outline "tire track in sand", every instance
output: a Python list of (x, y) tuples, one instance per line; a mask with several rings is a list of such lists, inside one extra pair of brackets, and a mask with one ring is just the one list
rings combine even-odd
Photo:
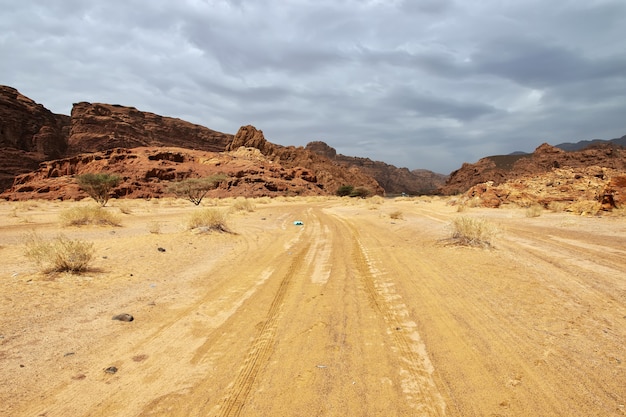
[(384, 279), (387, 273), (379, 263), (371, 259), (367, 249), (360, 240), (358, 232), (354, 227), (350, 226), (353, 238), (355, 262), (371, 303), (384, 319), (388, 327), (388, 333), (392, 336), (395, 348), (400, 356), (403, 367), (399, 370), (402, 381), (402, 388), (409, 404), (420, 417), (446, 416), (446, 402), (436, 386), (432, 376), (434, 369), (422, 340), (417, 330), (417, 324), (410, 320), (409, 312), (400, 295), (394, 289), (394, 284)]
[(295, 273), (300, 269), (306, 254), (311, 246), (307, 244), (302, 250), (295, 254), (287, 270), (271, 303), (262, 327), (246, 355), (243, 366), (224, 400), (220, 405), (217, 416), (222, 417), (231, 417), (240, 415), (257, 376), (262, 366), (267, 363), (275, 340), (278, 319), (285, 296)]

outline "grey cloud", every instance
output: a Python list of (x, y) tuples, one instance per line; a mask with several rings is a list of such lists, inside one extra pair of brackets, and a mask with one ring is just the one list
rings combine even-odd
[(303, 145), (312, 140), (323, 140), (344, 154), (368, 157), (401, 166), (431, 169), (446, 173), (486, 155), (520, 150), (531, 151), (543, 141), (559, 142), (599, 137), (610, 138), (626, 134), (623, 116), (626, 100), (626, 60), (622, 41), (626, 38), (626, 4), (622, 0), (545, 2), (537, 0), (503, 2), (494, 0), (475, 2), (420, 0), (369, 1), (361, 0), (280, 1), (224, 0), (144, 1), (140, 0), (25, 2), (0, 0), (0, 56), (9, 57), (0, 64), (0, 83), (12, 86), (54, 111), (69, 114), (72, 102), (84, 100), (117, 103), (206, 125), (213, 129), (234, 133), (241, 125), (251, 123), (264, 131), (268, 140), (285, 145)]

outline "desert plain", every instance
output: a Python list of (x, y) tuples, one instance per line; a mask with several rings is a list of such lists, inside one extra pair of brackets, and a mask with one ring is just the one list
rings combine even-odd
[[(254, 199), (250, 210), (231, 210), (235, 200), (207, 200), (202, 204), (227, 211), (228, 233), (190, 231), (185, 222), (194, 211), (203, 209), (181, 199), (113, 200), (104, 209), (118, 216), (120, 226), (66, 226), (59, 221), (61, 212), (91, 201), (48, 201), (0, 202), (0, 416), (622, 416), (626, 415), (626, 217), (618, 215), (587, 216), (543, 211), (530, 218), (522, 208), (471, 208), (461, 211), (447, 197), (377, 199), (325, 198)], [(79, 274), (43, 272), (25, 256), (25, 237), (32, 233), (48, 240), (59, 234), (93, 243), (95, 258), (88, 270)], [(498, 229), (489, 246), (462, 247), (451, 240), (451, 221), (460, 216), (482, 219)], [(133, 322), (112, 320), (114, 314), (132, 314)]]

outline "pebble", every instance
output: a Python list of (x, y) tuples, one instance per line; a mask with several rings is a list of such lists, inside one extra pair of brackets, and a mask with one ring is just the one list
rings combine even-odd
[(130, 322), (134, 320), (134, 317), (131, 315), (127, 313), (123, 313), (121, 314), (120, 314), (113, 316), (112, 320), (124, 321), (125, 322)]

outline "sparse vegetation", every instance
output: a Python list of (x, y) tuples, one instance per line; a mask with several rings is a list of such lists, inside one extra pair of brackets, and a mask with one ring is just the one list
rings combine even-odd
[(117, 217), (112, 213), (101, 207), (90, 205), (88, 206), (80, 206), (71, 208), (61, 212), (60, 217), (62, 224), (66, 226), (98, 225), (101, 226), (119, 226), (120, 223)]
[(110, 191), (118, 185), (121, 181), (121, 177), (117, 175), (105, 173), (85, 173), (87, 174), (78, 175), (76, 179), (80, 188), (84, 191), (92, 198), (102, 206), (105, 206), (110, 197)]
[(539, 205), (531, 205), (530, 207), (526, 208), (525, 212), (525, 216), (529, 218), (540, 217), (543, 211), (543, 208)]
[(148, 224), (148, 231), (152, 234), (159, 234), (161, 231), (161, 222), (155, 221), (153, 221)]
[(566, 211), (568, 205), (564, 202), (560, 201), (553, 201), (548, 204), (548, 209), (553, 212), (557, 213)]
[(495, 226), (483, 219), (464, 216), (461, 216), (454, 219), (452, 223), (452, 239), (459, 244), (470, 246), (479, 246), (486, 247), (491, 246), (492, 240), (496, 234), (497, 230)]
[(251, 200), (244, 198), (242, 199), (236, 199), (232, 205), (231, 208), (232, 211), (240, 211), (253, 212), (255, 209), (255, 205)]
[(371, 195), (371, 191), (364, 187), (357, 187), (351, 192), (349, 196), (352, 197), (358, 197), (365, 198)]
[(216, 174), (207, 177), (199, 178), (188, 178), (181, 181), (174, 182), (168, 187), (168, 191), (181, 198), (185, 198), (196, 205), (200, 205), (203, 199), (209, 191), (217, 188), (219, 184), (228, 178), (225, 174)]
[(62, 272), (79, 273), (87, 270), (94, 257), (94, 249), (92, 243), (79, 240), (73, 240), (63, 235), (59, 235), (54, 239), (50, 241), (46, 241), (33, 233), (27, 237), (25, 254), (27, 258), (34, 262), (40, 267), (42, 271), (47, 273), (54, 272)]
[(338, 188), (336, 192), (336, 195), (342, 197), (346, 196), (350, 196), (354, 190), (354, 187), (351, 185), (343, 185)]
[(402, 219), (403, 219), (403, 214), (401, 211), (397, 210), (395, 211), (394, 211), (389, 215), (391, 219), (397, 219), (395, 220)]
[(222, 232), (226, 232), (230, 233), (226, 220), (226, 213), (222, 210), (214, 208), (206, 208), (208, 209), (198, 210), (192, 214), (188, 221), (187, 226), (189, 230), (195, 230), (203, 232), (215, 231)]

